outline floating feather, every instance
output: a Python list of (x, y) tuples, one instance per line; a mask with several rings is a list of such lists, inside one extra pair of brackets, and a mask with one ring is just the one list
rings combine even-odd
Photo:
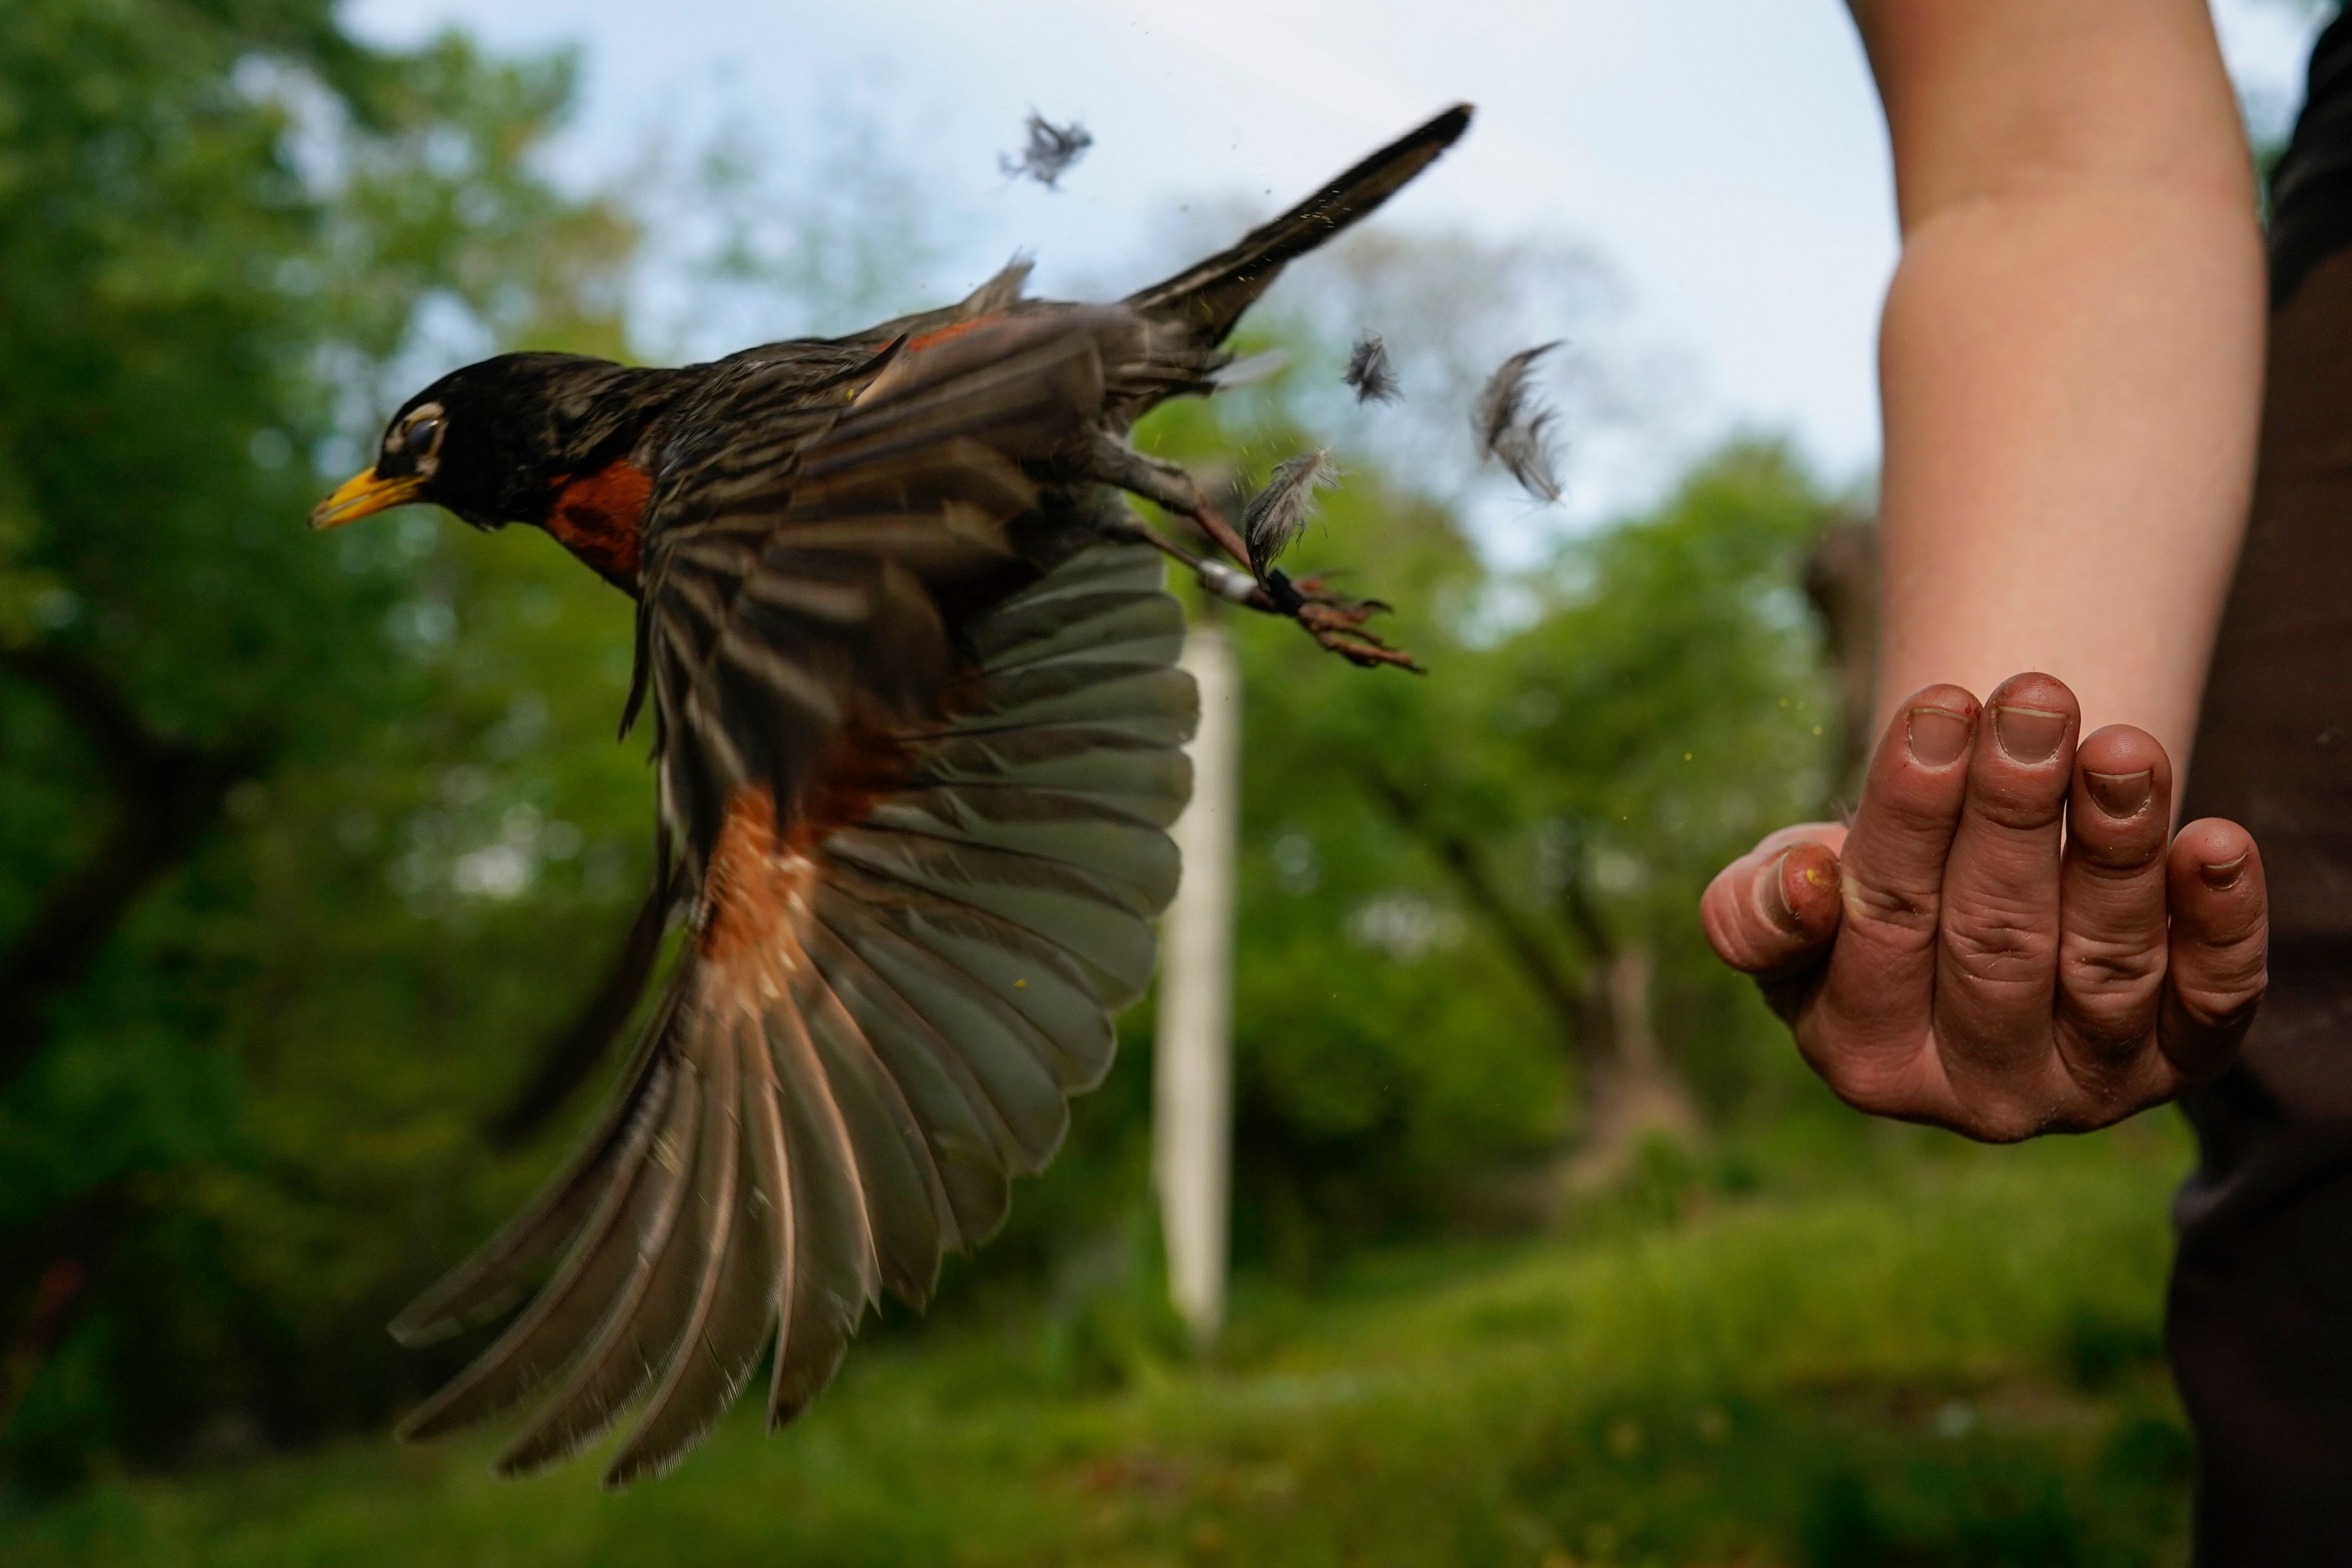
[(1272, 349), (1232, 359), (1209, 374), (1209, 381), (1217, 392), (1228, 391), (1265, 383), (1279, 374), (1288, 366), (1289, 355), (1285, 350)]
[(1022, 299), (1026, 282), (1034, 266), (1034, 258), (1024, 251), (1017, 251), (1003, 267), (963, 301), (963, 310), (972, 317), (991, 315), (1008, 309)]
[(1482, 457), (1503, 467), (1531, 495), (1554, 503), (1561, 498), (1553, 434), (1556, 413), (1538, 403), (1528, 379), (1535, 361), (1559, 345), (1557, 341), (1522, 351), (1505, 361), (1486, 384), (1477, 401), (1473, 420)]
[(1359, 403), (1396, 401), (1400, 395), (1400, 385), (1383, 339), (1378, 334), (1366, 332), (1357, 340), (1343, 377), (1345, 384), (1355, 390)]
[(1244, 534), (1253, 567), (1262, 576), (1296, 540), (1315, 514), (1317, 492), (1335, 483), (1340, 475), (1325, 450), (1318, 449), (1286, 460), (1276, 466), (1267, 484), (1247, 503), (1244, 517)]
[(1025, 122), (1027, 141), (1019, 157), (1000, 154), (1000, 169), (1009, 177), (1027, 177), (1049, 189), (1058, 189), (1058, 181), (1093, 144), (1093, 135), (1077, 121), (1057, 127), (1033, 110)]

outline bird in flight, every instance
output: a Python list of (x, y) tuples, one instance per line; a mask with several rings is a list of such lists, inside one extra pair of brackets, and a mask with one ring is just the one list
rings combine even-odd
[[(1069, 1097), (1101, 1081), (1116, 1043), (1111, 1015), (1143, 991), (1179, 862), (1165, 830), (1188, 799), (1195, 689), (1176, 663), (1184, 626), (1161, 557), (1173, 555), (1226, 599), (1298, 621), (1322, 646), (1365, 666), (1410, 664), (1363, 627), (1375, 605), (1336, 598), (1253, 555), (1182, 468), (1139, 455), (1125, 438), (1135, 420), (1168, 397), (1213, 393), (1232, 358), (1220, 345), (1284, 266), (1374, 209), (1460, 138), (1471, 110), (1459, 105), (1389, 145), (1226, 250), (1112, 305), (1026, 300), (1018, 263), (962, 302), (833, 339), (779, 342), (687, 368), (633, 368), (570, 354), (509, 353), (449, 374), (409, 400), (388, 424), (373, 464), (318, 506), (313, 526), (331, 528), (409, 502), (435, 502), (480, 529), (534, 524), (637, 602), (635, 676), (622, 730), (650, 709), (657, 794), (656, 889), (689, 935), (601, 1123), (535, 1199), (392, 1325), (404, 1343), (436, 1340), (528, 1302), (481, 1355), (405, 1420), (404, 1436), (431, 1436), (537, 1400), (498, 1467), (520, 1474), (575, 1453), (641, 1406), (604, 1479), (617, 1487), (671, 1466), (728, 1409), (772, 1343), (770, 1424), (789, 1421), (827, 1384), (863, 1314), (884, 1289), (919, 1307), (946, 1252), (982, 1242), (1004, 1215), (1011, 1177), (1043, 1167), (1066, 1131)], [(1132, 492), (1198, 524), (1207, 552), (1160, 537), (1127, 507)]]

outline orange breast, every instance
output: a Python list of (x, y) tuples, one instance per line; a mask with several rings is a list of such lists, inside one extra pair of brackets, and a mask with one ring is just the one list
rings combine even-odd
[(546, 529), (584, 563), (617, 586), (633, 592), (637, 581), (644, 518), (652, 486), (647, 475), (624, 459), (589, 475), (561, 480)]

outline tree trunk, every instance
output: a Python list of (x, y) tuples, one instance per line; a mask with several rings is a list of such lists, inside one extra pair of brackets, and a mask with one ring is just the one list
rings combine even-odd
[(1580, 975), (1559, 959), (1554, 942), (1504, 894), (1468, 837), (1433, 824), (1419, 797), (1399, 781), (1377, 770), (1367, 778), (1371, 792), (1400, 825), (1423, 842), (1448, 872), (1474, 914), (1493, 931), (1550, 1015), (1565, 1052), (1577, 1064), (1585, 1091), (1585, 1133), (1570, 1169), (1572, 1185), (1601, 1184), (1622, 1173), (1648, 1133), (1686, 1142), (1696, 1137), (1701, 1125), (1693, 1102), (1658, 1046), (1650, 1005), (1653, 964), (1646, 949), (1617, 942), (1593, 905), (1580, 876), (1570, 875), (1563, 890), (1560, 911), (1590, 958)]
[(1697, 1140), (1701, 1122), (1686, 1089), (1661, 1050), (1654, 1033), (1652, 1005), (1654, 963), (1647, 948), (1628, 944), (1607, 952), (1597, 961), (1598, 979), (1589, 989), (1589, 1030), (1599, 1047), (1588, 1056), (1585, 1137), (1569, 1166), (1570, 1185), (1582, 1189), (1605, 1184), (1625, 1172), (1647, 1138), (1658, 1137), (1685, 1144)]
[(0, 669), (37, 686), (82, 731), (115, 783), (114, 819), (96, 852), (46, 895), (12, 950), (0, 958), (0, 1085), (24, 1069), (47, 1042), (47, 1006), (75, 984), (141, 896), (184, 859), (214, 821), (230, 785), (249, 770), (249, 760), (172, 742), (151, 731), (124, 698), (95, 667), (60, 649), (0, 649)]

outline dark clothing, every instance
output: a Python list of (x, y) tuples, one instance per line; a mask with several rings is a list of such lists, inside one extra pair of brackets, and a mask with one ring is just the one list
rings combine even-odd
[(2231, 817), (2255, 835), (2269, 883), (2273, 930), (2270, 993), (2242, 1058), (2219, 1082), (2186, 1099), (2202, 1160), (2178, 1199), (2179, 1249), (2169, 1304), (2169, 1350), (2198, 1441), (2196, 1557), (2200, 1568), (2340, 1568), (2352, 1563), (2352, 29), (2339, 18), (2315, 48), (2307, 103), (2273, 184), (2270, 357), (2256, 492), (2250, 526), (2207, 686), (2185, 815)]
[(2341, 16), (2316, 41), (2309, 64), (2305, 99), (2288, 150), (2271, 178), (2270, 251), (2273, 307), (2283, 306), (2317, 264), (2352, 243), (2352, 36)]

